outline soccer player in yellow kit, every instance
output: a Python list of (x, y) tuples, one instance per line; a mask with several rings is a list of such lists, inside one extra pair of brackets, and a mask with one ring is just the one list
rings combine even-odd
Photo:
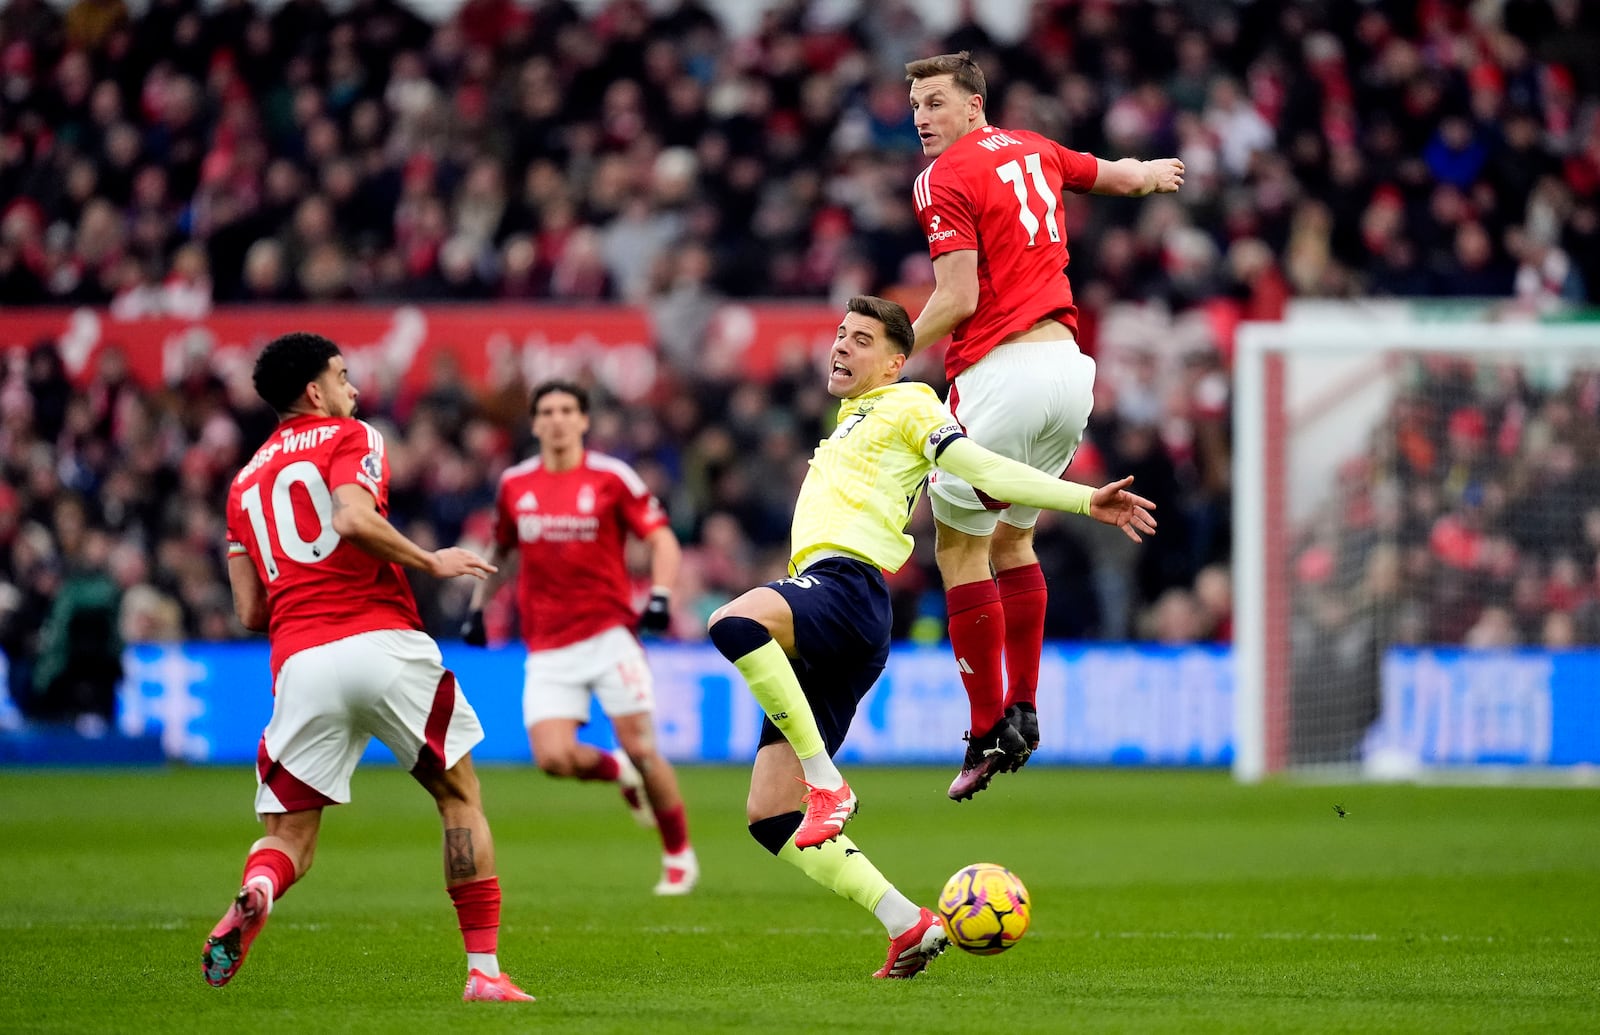
[(746, 806), (751, 835), (769, 851), (797, 866), (813, 880), (873, 912), (890, 936), (888, 959), (875, 978), (912, 978), (949, 944), (939, 917), (900, 894), (841, 831), (857, 809), (857, 799), (831, 760), (842, 744), (858, 704), (886, 666), (892, 614), (883, 572), (898, 570), (914, 545), (904, 529), (933, 467), (949, 471), (1000, 500), (1081, 514), (1121, 528), (1134, 540), (1155, 530), (1152, 503), (1126, 490), (1131, 477), (1096, 489), (1052, 478), (968, 441), (929, 385), (898, 380), (915, 338), (906, 309), (886, 299), (860, 295), (850, 300), (830, 354), (828, 389), (842, 401), (836, 431), (818, 446), (797, 500), (791, 534), (791, 576), (751, 590), (712, 614), (708, 631), (717, 648), (738, 668), (766, 713)]

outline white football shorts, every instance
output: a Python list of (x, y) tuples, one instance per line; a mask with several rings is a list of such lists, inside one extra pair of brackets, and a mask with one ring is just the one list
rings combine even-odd
[[(954, 419), (975, 443), (1057, 479), (1066, 470), (1081, 440), (1093, 403), (1095, 364), (1071, 339), (1004, 343), (957, 376), (949, 392), (948, 406)], [(964, 480), (938, 469), (930, 475), (929, 496), (935, 519), (950, 527), (973, 536), (991, 535), (998, 520), (1020, 529), (1032, 528), (1038, 519), (1038, 508), (1004, 504), (978, 492)]]
[(524, 724), (528, 727), (547, 719), (571, 719), (586, 723), (591, 715), (590, 695), (596, 696), (605, 714), (612, 717), (654, 711), (653, 679), (641, 644), (627, 628), (615, 626), (591, 637), (559, 648), (530, 652), (526, 658), (523, 702)]
[(296, 652), (284, 661), (277, 678), (273, 712), (258, 748), (257, 814), (280, 813), (350, 802), (350, 778), (371, 738), (376, 736), (408, 770), (424, 764), (449, 769), (483, 739), (482, 726), (449, 670), (444, 668), (437, 644), (422, 631), (378, 629)]

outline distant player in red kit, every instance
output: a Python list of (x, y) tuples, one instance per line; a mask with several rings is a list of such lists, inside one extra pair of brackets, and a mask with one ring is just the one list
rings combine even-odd
[[(661, 632), (668, 627), (671, 587), (677, 576), (682, 551), (658, 502), (627, 463), (584, 448), (590, 402), (585, 390), (574, 383), (551, 381), (536, 387), (531, 398), (532, 429), (539, 442), (538, 455), (507, 470), (498, 485), (495, 562), (503, 571), (477, 586), (462, 637), (471, 645), (486, 644), (482, 608), (514, 569), (519, 575), (517, 600), (527, 655), (523, 707), (534, 759), (548, 775), (617, 783), (640, 825), (657, 827), (664, 847), (662, 875), (654, 890), (657, 895), (686, 895), (696, 884), (700, 870), (688, 837), (686, 814), (674, 771), (655, 745), (653, 679), (634, 629)], [(630, 533), (649, 547), (653, 590), (642, 616), (634, 612), (624, 550)], [(610, 719), (622, 750), (609, 753), (578, 741), (577, 729), (589, 720), (592, 694)]]
[(496, 947), (501, 899), (492, 840), (469, 750), (483, 738), (479, 721), (422, 625), (402, 565), (442, 578), (491, 575), (495, 568), (468, 550), (425, 551), (387, 521), (389, 465), (380, 432), (354, 417), (358, 395), (336, 344), (319, 336), (295, 332), (268, 343), (254, 366), (254, 388), (281, 417), (278, 427), (231, 483), (227, 505), (228, 568), (236, 610), (245, 627), (269, 633), (274, 708), (258, 749), (256, 810), (267, 829), (247, 857), (243, 887), (206, 942), (201, 967), (208, 983), (221, 987), (233, 978), (276, 902), (311, 866), (324, 806), (349, 802), (351, 776), (370, 739), (376, 735), (435, 799), (443, 824), (446, 887), (455, 905), (469, 960), (464, 1000), (533, 1000), (499, 970)]
[[(967, 51), (913, 61), (906, 66), (914, 122), (925, 154), (935, 159), (914, 181), (914, 203), (934, 261), (935, 290), (914, 324), (917, 351), (951, 336), (946, 362), (951, 416), (976, 443), (1056, 477), (1067, 469), (1092, 409), (1094, 363), (1076, 347), (1076, 309), (1067, 276), (1068, 254), (1060, 199), (1063, 190), (1132, 197), (1177, 191), (1183, 181), (1183, 164), (1177, 159), (1107, 161), (1063, 146), (1034, 132), (988, 126), (986, 79)], [(946, 588), (949, 634), (970, 701), (971, 722), (963, 768), (948, 793), (960, 801), (985, 788), (995, 773), (1020, 769), (1039, 742), (1036, 696), (1047, 592), (1032, 542), (1038, 509), (999, 503), (948, 472), (935, 471), (928, 490), (937, 526), (936, 556)]]

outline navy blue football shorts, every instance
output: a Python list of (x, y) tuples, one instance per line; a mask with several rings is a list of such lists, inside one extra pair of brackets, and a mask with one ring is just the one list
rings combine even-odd
[[(833, 556), (810, 564), (802, 573), (766, 584), (783, 596), (793, 612), (794, 632), (798, 656), (790, 661), (811, 707), (830, 758), (840, 749), (859, 704), (886, 667), (889, 651), (892, 616), (889, 592), (881, 570), (865, 561)], [(762, 747), (785, 740), (782, 733), (768, 720), (763, 720), (759, 743)]]

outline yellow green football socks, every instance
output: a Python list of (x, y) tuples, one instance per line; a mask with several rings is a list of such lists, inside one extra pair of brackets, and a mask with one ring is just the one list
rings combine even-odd
[(747, 682), (752, 693), (771, 721), (783, 734), (802, 761), (820, 755), (825, 757), (825, 744), (805, 695), (788, 658), (776, 641), (769, 639), (762, 646), (736, 659), (734, 663)]
[(798, 849), (791, 840), (779, 851), (779, 856), (797, 867), (815, 882), (872, 912), (891, 888), (891, 884), (848, 837), (842, 835), (815, 848)]

